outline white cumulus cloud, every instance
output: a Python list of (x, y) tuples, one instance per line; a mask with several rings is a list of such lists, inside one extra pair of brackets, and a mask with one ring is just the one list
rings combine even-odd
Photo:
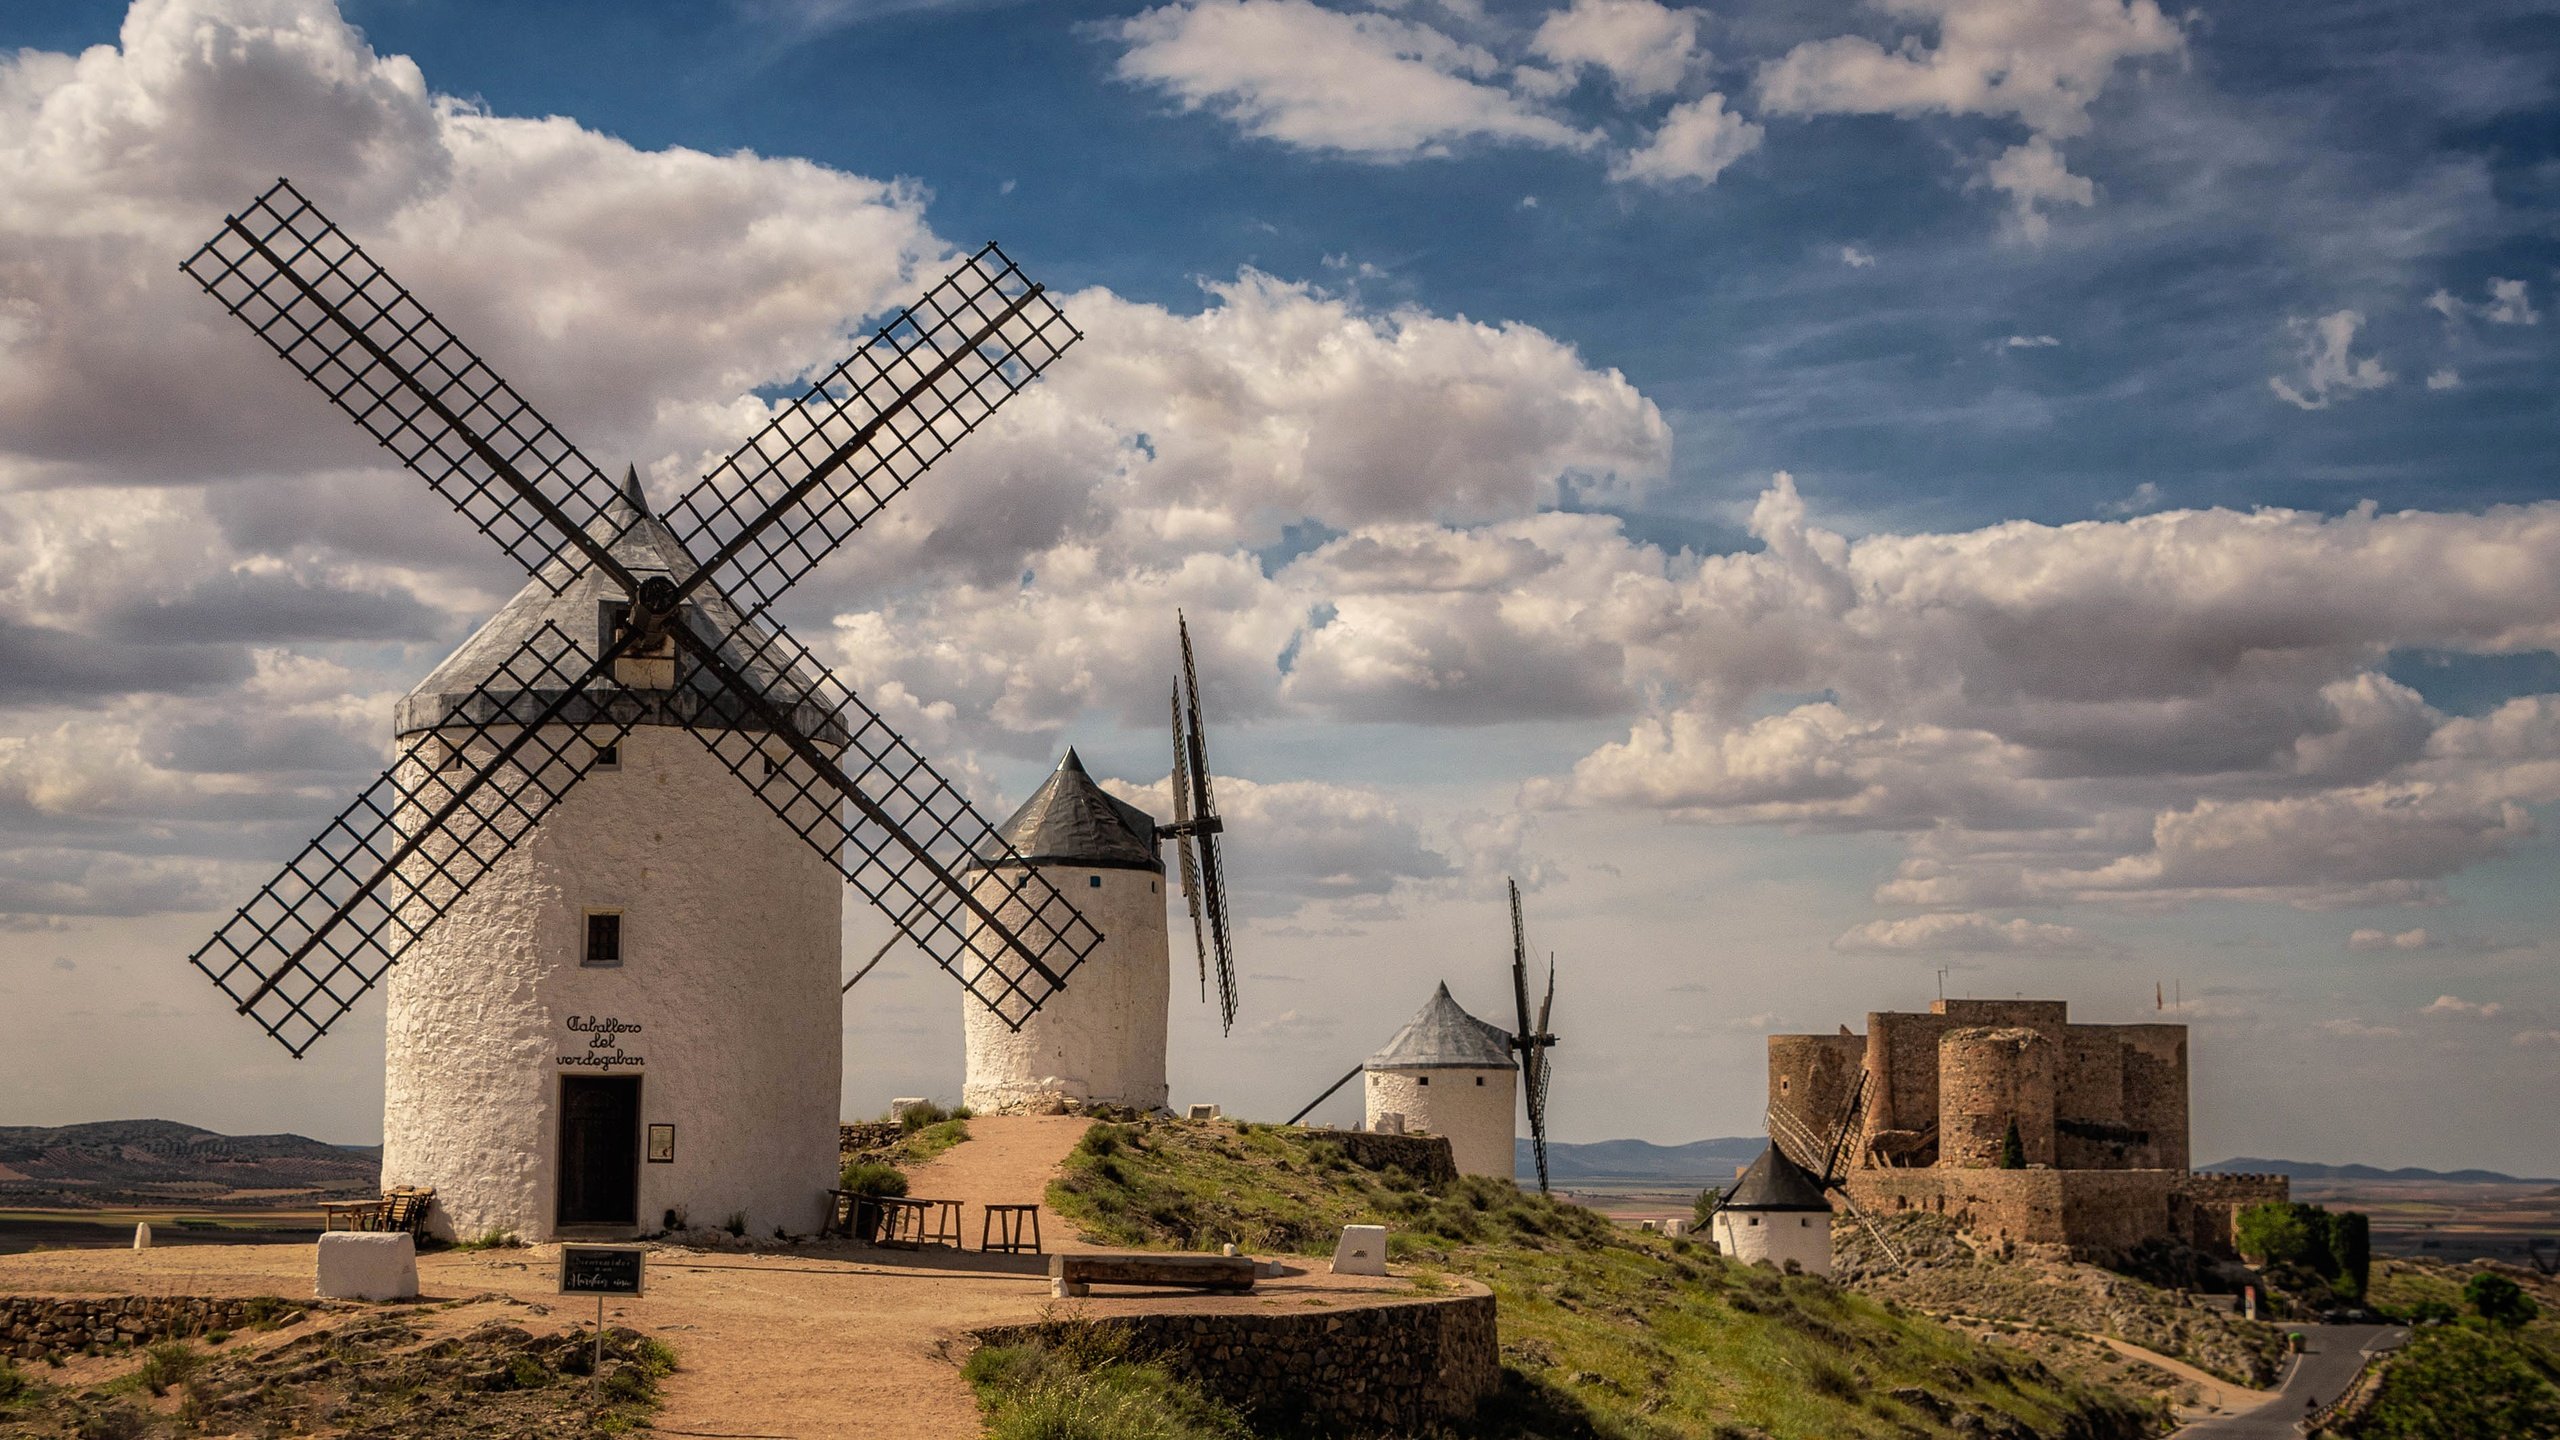
[(1571, 149), (1589, 148), (1598, 138), (1540, 111), (1501, 83), (1506, 68), (1492, 53), (1423, 24), (1373, 12), (1344, 13), (1301, 0), (1185, 0), (1140, 13), (1121, 24), (1117, 33), (1127, 46), (1117, 65), (1121, 78), (1162, 89), (1189, 110), (1211, 110), (1254, 137), (1381, 162), (1442, 154), (1458, 143), (1477, 139)]
[(2284, 401), (2305, 410), (2325, 409), (2336, 399), (2388, 386), (2394, 378), (2377, 356), (2353, 356), (2352, 348), (2366, 317), (2358, 310), (2342, 309), (2314, 319), (2294, 319), (2289, 326), (2297, 341), (2301, 370), (2298, 379), (2277, 376), (2268, 378), (2271, 390)]
[(1574, 0), (1567, 8), (1548, 13), (1529, 44), (1532, 52), (1563, 67), (1595, 67), (1607, 72), (1625, 94), (1642, 97), (1663, 94), (1676, 89), (1692, 64), (1704, 58), (1696, 42), (1702, 11), (1664, 6), (1653, 0)]

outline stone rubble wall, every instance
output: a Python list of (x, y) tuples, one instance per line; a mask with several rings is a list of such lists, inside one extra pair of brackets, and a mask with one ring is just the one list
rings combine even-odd
[(985, 1344), (1058, 1343), (1080, 1330), (1103, 1332), (1124, 1340), (1133, 1355), (1149, 1358), (1267, 1424), (1337, 1435), (1418, 1436), (1435, 1434), (1471, 1416), (1501, 1383), (1495, 1299), (1487, 1293), (1407, 1303), (1294, 1313), (1238, 1312), (1134, 1315), (1058, 1320), (977, 1330), (973, 1336)]
[(1315, 1131), (1314, 1136), (1337, 1144), (1351, 1163), (1371, 1171), (1401, 1168), (1428, 1186), (1434, 1187), (1456, 1179), (1457, 1172), (1453, 1150), (1448, 1137), (1433, 1135), (1402, 1135), (1352, 1131)]
[(842, 1123), (839, 1127), (839, 1163), (850, 1161), (862, 1155), (882, 1150), (896, 1143), (905, 1133), (901, 1124), (897, 1121)]
[(290, 1323), (312, 1304), (269, 1297), (252, 1298), (137, 1296), (89, 1298), (16, 1297), (0, 1297), (0, 1356), (38, 1361), (48, 1354), (69, 1354), (92, 1348), (128, 1347), (222, 1330), (240, 1330), (264, 1322)]
[(1971, 1234), (1999, 1243), (2060, 1248), (2074, 1258), (2102, 1262), (2119, 1257), (2151, 1240), (2175, 1240), (2217, 1255), (2233, 1256), (2233, 1228), (2238, 1212), (2253, 1204), (2289, 1198), (2289, 1183), (2281, 1176), (2199, 1174), (2172, 1170), (1974, 1170), (1939, 1168), (1857, 1171), (1849, 1176), (1849, 1195), (1859, 1206), (1879, 1215), (1919, 1211), (1949, 1215)]

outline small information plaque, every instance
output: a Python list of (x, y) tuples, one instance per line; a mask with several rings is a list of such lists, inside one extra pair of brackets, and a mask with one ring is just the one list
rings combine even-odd
[(646, 1143), (645, 1158), (648, 1163), (673, 1163), (675, 1156), (675, 1126), (671, 1123), (651, 1123), (646, 1128)]
[(563, 1245), (561, 1252), (559, 1293), (604, 1296), (636, 1296), (643, 1295), (645, 1247)]

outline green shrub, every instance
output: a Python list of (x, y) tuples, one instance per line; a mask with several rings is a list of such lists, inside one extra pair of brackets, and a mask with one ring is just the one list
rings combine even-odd
[(0, 1358), (0, 1404), (6, 1404), (26, 1393), (32, 1382), (6, 1358)]
[(168, 1341), (149, 1347), (139, 1374), (140, 1382), (155, 1396), (165, 1394), (169, 1388), (183, 1384), (201, 1366), (202, 1358), (192, 1347), (181, 1341)]
[(2471, 1277), (2463, 1289), (2463, 1300), (2484, 1320), (2494, 1325), (2510, 1329), (2518, 1328), (2537, 1317), (2540, 1309), (2515, 1281), (2493, 1272), (2484, 1271)]
[(1721, 1206), (1724, 1191), (1716, 1187), (1710, 1186), (1700, 1191), (1693, 1204), (1693, 1227), (1698, 1233), (1712, 1235), (1712, 1223), (1714, 1215)]
[(840, 1188), (856, 1194), (877, 1197), (905, 1197), (908, 1193), (908, 1181), (904, 1172), (892, 1165), (875, 1161), (854, 1161), (844, 1167), (840, 1176)]
[(2526, 1350), (2506, 1333), (2441, 1325), (2419, 1332), (2401, 1354), (2387, 1363), (2373, 1407), (2352, 1430), (2358, 1440), (2528, 1440), (2560, 1436), (2560, 1394)]

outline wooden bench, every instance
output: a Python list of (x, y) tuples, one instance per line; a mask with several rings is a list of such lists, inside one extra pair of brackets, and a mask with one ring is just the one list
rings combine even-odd
[(1223, 1293), (1247, 1293), (1255, 1287), (1256, 1263), (1252, 1257), (1198, 1254), (1143, 1253), (1080, 1253), (1052, 1255), (1049, 1272), (1056, 1292), (1066, 1295), (1084, 1295), (1092, 1284), (1187, 1288)]
[[(1040, 1229), (1038, 1203), (1025, 1204), (988, 1204), (983, 1207), (981, 1245), (982, 1253), (1037, 1254), (1043, 1251)], [(1029, 1235), (1025, 1239), (1026, 1220)]]

